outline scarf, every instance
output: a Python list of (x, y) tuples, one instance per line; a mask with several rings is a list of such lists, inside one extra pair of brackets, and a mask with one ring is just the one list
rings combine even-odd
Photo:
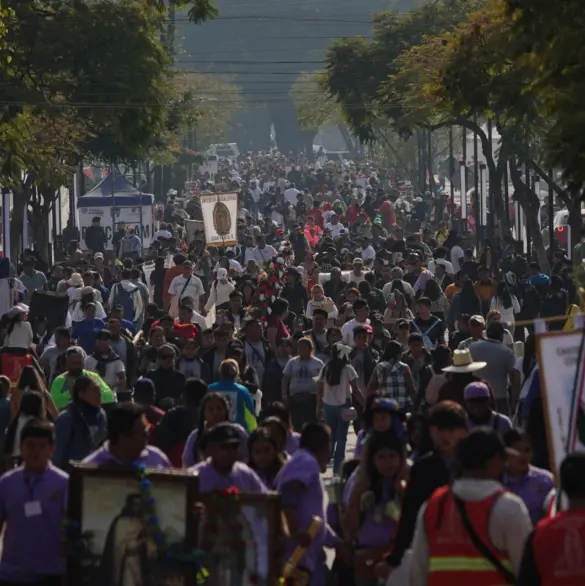
[(107, 364), (115, 361), (120, 359), (118, 355), (114, 350), (110, 348), (106, 354), (95, 352), (91, 355), (97, 360), (96, 371), (101, 378), (105, 378), (107, 366)]

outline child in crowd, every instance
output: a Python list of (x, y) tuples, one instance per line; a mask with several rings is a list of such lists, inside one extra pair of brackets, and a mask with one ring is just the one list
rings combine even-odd
[(260, 478), (269, 490), (274, 490), (276, 477), (285, 462), (285, 457), (283, 452), (279, 448), (273, 434), (267, 427), (261, 426), (252, 432), (248, 439), (249, 466)]
[[(202, 460), (201, 449), (199, 445), (199, 441), (203, 436), (205, 430), (214, 427), (220, 423), (229, 422), (230, 409), (229, 404), (225, 396), (215, 393), (209, 393), (203, 399), (201, 406), (201, 415), (198, 427), (188, 437), (183, 451), (182, 460), (183, 469), (193, 466)], [(239, 432), (241, 441), (238, 452), (238, 459), (242, 461), (247, 461), (247, 434), (242, 426), (235, 424), (235, 429)]]
[(289, 409), (281, 402), (274, 402), (263, 410), (261, 416), (261, 420), (271, 417), (276, 417), (284, 424), (287, 430), (288, 434), (285, 449), (286, 453), (291, 456), (295, 453), (299, 446), (300, 440), (300, 434), (294, 430), (291, 415)]
[(356, 544), (355, 567), (356, 586), (377, 586), (377, 578), (374, 573), (375, 566), (390, 549), (400, 514), (400, 507), (404, 486), (404, 476), (406, 457), (405, 443), (393, 431), (377, 432), (373, 431), (368, 442), (368, 448), (358, 472), (352, 475), (345, 486), (344, 501), (346, 508), (342, 521), (345, 537)]
[(367, 398), (364, 414), (364, 429), (359, 432), (356, 439), (356, 444), (354, 454), (356, 458), (362, 457), (364, 448), (368, 434), (372, 431), (380, 432), (392, 430), (401, 439), (405, 440), (405, 432), (399, 405), (395, 400), (375, 394)]

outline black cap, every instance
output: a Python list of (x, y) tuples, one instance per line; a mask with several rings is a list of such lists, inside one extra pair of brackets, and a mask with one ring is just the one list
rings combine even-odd
[(208, 445), (212, 443), (219, 444), (241, 444), (241, 437), (236, 427), (232, 423), (224, 422), (216, 425), (206, 431), (203, 437), (204, 442)]

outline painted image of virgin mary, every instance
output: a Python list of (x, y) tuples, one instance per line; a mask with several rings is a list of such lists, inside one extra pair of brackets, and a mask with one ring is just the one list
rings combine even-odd
[(102, 556), (100, 573), (104, 585), (113, 586), (155, 586), (149, 567), (157, 555), (157, 548), (143, 517), (143, 502), (140, 494), (131, 494), (126, 496), (126, 502), (119, 515), (114, 518), (108, 531)]

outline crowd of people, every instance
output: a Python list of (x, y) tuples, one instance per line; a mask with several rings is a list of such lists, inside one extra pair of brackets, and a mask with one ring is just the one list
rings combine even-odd
[[(392, 173), (367, 164), (333, 163), (320, 151), (314, 161), (272, 153), (242, 156), (237, 165), (223, 165), (217, 177), (200, 177), (200, 191), (237, 189), (241, 197), (235, 246), (207, 248), (202, 231), (186, 241), (185, 220), (199, 218), (197, 196), (185, 200), (171, 193), (151, 246), (143, 251), (122, 225), (111, 252), (98, 220), (84, 243), (70, 241), (67, 260), (49, 269), (32, 253), (21, 260), (21, 275), (10, 280), (14, 305), (2, 320), (4, 339), (1, 355), (27, 357), (18, 376), (0, 375), (0, 433), (5, 473), (0, 479), (0, 519), (4, 528), (0, 584), (59, 585), (65, 572), (65, 555), (57, 550), (67, 495), (67, 475), (71, 461), (188, 469), (198, 473), (203, 493), (234, 487), (247, 492), (279, 491), (288, 528), (287, 555), (300, 543), (308, 547), (298, 566), (299, 584), (322, 585), (333, 575), (339, 584), (373, 585), (384, 578), (412, 586), (441, 585), (465, 578), (487, 586), (507, 583), (525, 586), (580, 583), (585, 567), (565, 558), (558, 537), (571, 520), (584, 519), (585, 461), (581, 455), (568, 456), (559, 475), (570, 509), (553, 517), (550, 510), (555, 494), (547, 447), (541, 397), (532, 391), (536, 362), (533, 320), (548, 317), (551, 331), (570, 327), (576, 301), (571, 262), (562, 250), (554, 253), (551, 275), (545, 275), (509, 235), (476, 252), (440, 195), (415, 194)], [(28, 321), (30, 299), (42, 290), (67, 299), (68, 313), (61, 326), (49, 329), (43, 316)], [(331, 464), (338, 483), (328, 507), (321, 473)], [(314, 515), (325, 522), (316, 537), (308, 541), (306, 532)], [(30, 549), (54, 552), (41, 564), (30, 564)], [(347, 453), (350, 426), (357, 435), (355, 451)], [(328, 568), (325, 548), (336, 550), (335, 562)], [(576, 530), (585, 539), (585, 523)]]

